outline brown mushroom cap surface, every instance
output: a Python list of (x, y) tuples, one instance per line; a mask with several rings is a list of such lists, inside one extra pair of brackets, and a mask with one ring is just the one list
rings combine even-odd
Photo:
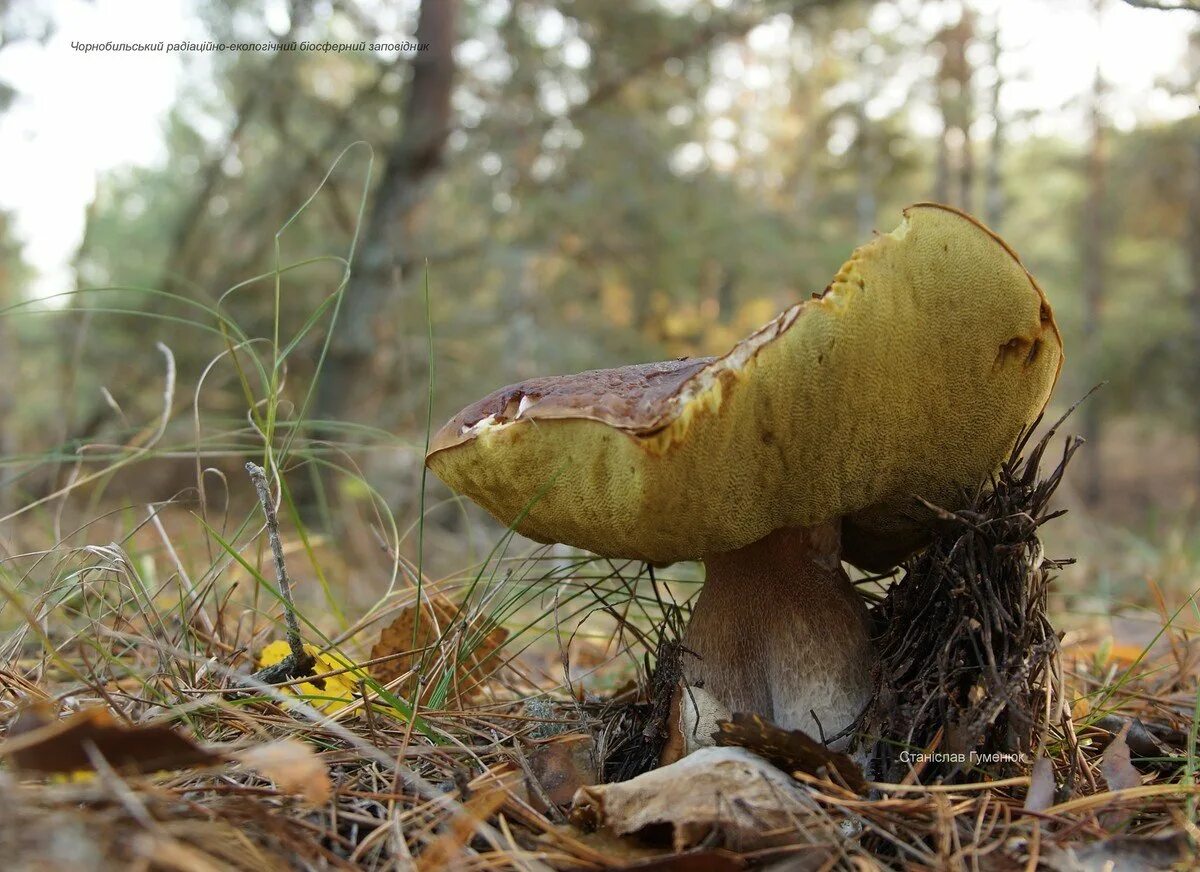
[(907, 208), (901, 227), (856, 249), (824, 293), (792, 307), (719, 358), (691, 359), (537, 379), (501, 389), (462, 411), (435, 435), (426, 463), (443, 481), (531, 539), (570, 544), (603, 555), (664, 563), (735, 550), (784, 527), (811, 526), (846, 516), (846, 558), (865, 567), (885, 566), (903, 557), (924, 536), (913, 495), (954, 509), (962, 490), (986, 479), (1006, 457), (1018, 435), (1045, 407), (1062, 363), (1062, 343), (1046, 297), (1007, 244), (977, 221), (947, 206), (921, 204)]

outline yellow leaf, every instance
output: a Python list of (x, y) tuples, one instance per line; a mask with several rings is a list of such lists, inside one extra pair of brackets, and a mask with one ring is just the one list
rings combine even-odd
[[(360, 670), (354, 670), (319, 679), (322, 674), (349, 669), (353, 664), (341, 658), (333, 652), (322, 652), (314, 645), (305, 645), (305, 650), (316, 658), (314, 680), (286, 687), (285, 691), (301, 697), (310, 705), (321, 711), (332, 713), (340, 710), (354, 702), (359, 682), (366, 678)], [(265, 646), (259, 656), (258, 667), (262, 668), (282, 662), (290, 653), (290, 647), (285, 640), (276, 640)]]
[(1072, 719), (1079, 721), (1086, 717), (1090, 711), (1090, 700), (1086, 697), (1081, 697), (1075, 701), (1072, 707)]

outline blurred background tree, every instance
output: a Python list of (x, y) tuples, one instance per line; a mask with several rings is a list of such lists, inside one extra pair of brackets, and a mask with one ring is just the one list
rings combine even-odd
[[(945, 0), (613, 3), (602, 0), (412, 0), (392, 5), (360, 0), (192, 0), (189, 7), (215, 41), (419, 41), (428, 51), (230, 52), (191, 68), (163, 128), (165, 161), (115, 170), (100, 179), (73, 266), (81, 294), (65, 307), (21, 320), (19, 347), (6, 320), (3, 434), (8, 476), (29, 497), (50, 492), (66, 473), (60, 462), (82, 444), (124, 445), (157, 416), (161, 395), (153, 339), (172, 348), (178, 367), (177, 412), (197, 399), (213, 446), (236, 455), (248, 411), (233, 348), (211, 331), (217, 320), (198, 305), (232, 314), (250, 336), (272, 336), (275, 245), (281, 263), (342, 256), (357, 242), (345, 298), (337, 296), (341, 265), (331, 259), (282, 275), (280, 337), (296, 337), (283, 388), (291, 423), (379, 467), (397, 503), (414, 498), (415, 454), (395, 474), (393, 443), (362, 424), (421, 441), (427, 418), (426, 277), (436, 346), (435, 423), (487, 390), (524, 377), (683, 355), (719, 353), (780, 309), (822, 288), (854, 245), (894, 226), (905, 204), (935, 198), (978, 212), (1005, 234), (1049, 291), (1067, 339), (1068, 363), (1056, 396), (1064, 405), (1106, 380), (1079, 424), (1095, 441), (1078, 486), (1097, 513), (1133, 523), (1157, 505), (1195, 506), (1200, 483), (1200, 128), (1196, 116), (1112, 122), (1102, 73), (1061, 115), (1079, 120), (1071, 130), (1005, 108), (1004, 89), (1028, 84), (1029, 71), (1012, 64), (995, 4)], [(1192, 51), (1160, 91), (1195, 99), (1200, 78), (1197, 15), (1149, 11), (1193, 30)], [(3, 223), (0, 292), (9, 303), (33, 293), (16, 244)], [(163, 458), (164, 480), (180, 488), (195, 477), (192, 460)], [(1159, 472), (1139, 446), (1149, 427), (1172, 458)], [(297, 420), (316, 374), (335, 308), (339, 317), (305, 422)], [(1080, 12), (1102, 16), (1116, 1), (1077, 0)], [(356, 140), (372, 147), (369, 196), (359, 202), (368, 163)], [(324, 181), (319, 193), (285, 234), (276, 233)], [(172, 425), (184, 440), (194, 423), (183, 414)]]

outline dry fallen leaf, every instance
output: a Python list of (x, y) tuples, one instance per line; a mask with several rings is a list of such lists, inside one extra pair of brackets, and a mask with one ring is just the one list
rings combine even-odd
[[(1140, 786), (1142, 781), (1140, 772), (1132, 765), (1130, 746), (1126, 740), (1131, 726), (1126, 724), (1103, 752), (1100, 762), (1101, 773), (1110, 791), (1117, 791)], [(1119, 808), (1099, 813), (1099, 821), (1102, 827), (1110, 829), (1118, 826), (1128, 814)]]
[(240, 752), (237, 756), (242, 763), (275, 783), (278, 789), (284, 792), (301, 796), (309, 805), (318, 806), (327, 802), (332, 796), (332, 786), (327, 767), (311, 746), (296, 740), (282, 740)]
[(226, 758), (223, 754), (204, 749), (169, 725), (131, 726), (117, 721), (107, 709), (99, 707), (85, 709), (61, 719), (44, 707), (33, 707), (22, 713), (8, 732), (8, 740), (0, 745), (0, 757), (8, 757), (18, 769), (48, 773), (70, 773), (95, 770), (88, 752), (93, 750), (117, 771), (127, 773), (146, 773), (222, 763)]
[[(674, 763), (646, 773), (628, 781), (581, 788), (575, 797), (571, 821), (584, 828), (607, 827), (618, 835), (669, 836), (672, 848), (678, 852), (701, 843), (746, 851), (795, 842), (795, 818), (813, 819), (814, 802), (789, 775), (744, 748), (728, 747), (703, 748)], [(832, 841), (839, 837), (832, 823), (827, 837)]]
[(720, 746), (748, 748), (788, 772), (799, 771), (818, 777), (830, 777), (860, 794), (867, 792), (867, 784), (860, 767), (845, 754), (833, 751), (800, 730), (786, 730), (754, 713), (733, 713), (731, 720), (718, 722), (719, 733), (715, 734), (716, 744)]
[[(637, 860), (620, 866), (621, 872), (742, 872), (750, 867), (746, 860), (736, 853), (720, 849), (697, 849), (686, 852)], [(784, 864), (779, 866), (779, 872), (802, 872), (824, 868), (825, 864), (819, 862), (806, 865), (802, 860), (794, 860), (804, 855), (799, 852), (790, 854)], [(813, 848), (824, 856), (830, 853), (827, 849)]]
[(1129, 729), (1127, 724), (1103, 752), (1100, 765), (1101, 772), (1110, 791), (1115, 791), (1140, 786), (1142, 782), (1140, 772), (1132, 765), (1129, 745), (1126, 740)]
[(1035, 812), (1041, 812), (1053, 805), (1056, 786), (1055, 782), (1053, 765), (1048, 757), (1042, 756), (1036, 760), (1032, 770), (1030, 783), (1024, 804), (1024, 809)]
[(1074, 720), (1079, 721), (1083, 720), (1090, 712), (1091, 708), (1090, 700), (1085, 696), (1081, 696), (1076, 700), (1072, 706), (1071, 715)]
[(1160, 758), (1164, 760), (1173, 757), (1179, 758), (1174, 762), (1183, 763), (1182, 757), (1189, 742), (1187, 732), (1155, 724), (1148, 725), (1135, 716), (1131, 718), (1118, 715), (1107, 715), (1096, 720), (1093, 726), (1114, 734), (1124, 731), (1125, 741), (1132, 753), (1142, 758)]
[(479, 823), (487, 820), (497, 812), (507, 799), (507, 791), (502, 787), (495, 787), (474, 795), (463, 803), (461, 807), (444, 827), (443, 831), (420, 855), (416, 868), (421, 872), (438, 872), (443, 869), (458, 867), (452, 863), (461, 856), (463, 848), (474, 834)]
[[(529, 770), (550, 802), (557, 806), (567, 806), (580, 788), (595, 784), (597, 779), (594, 742), (591, 736), (578, 733), (560, 735), (537, 743), (528, 756)], [(530, 790), (530, 801), (537, 810), (545, 812), (537, 790)]]
[[(436, 644), (444, 634), (458, 649), (460, 634), (447, 632), (456, 621), (460, 627), (463, 619), (458, 607), (446, 596), (436, 592), (428, 595), (422, 604), (419, 626), (414, 646), (414, 626), (418, 612), (414, 604), (400, 610), (390, 625), (383, 628), (378, 641), (370, 652), (370, 659), (392, 657), (384, 662), (371, 664), (371, 676), (384, 685), (409, 672), (414, 666), (414, 647), (418, 656), (422, 650)], [(451, 697), (468, 698), (481, 689), (481, 683), (500, 666), (499, 650), (507, 638), (507, 631), (501, 627), (494, 628), (480, 638), (477, 623), (472, 621), (464, 635), (468, 644), (475, 644), (473, 650), (459, 663), (450, 693)], [(411, 691), (411, 679), (398, 688), (402, 695)], [(426, 691), (426, 697), (433, 689), (432, 683)]]

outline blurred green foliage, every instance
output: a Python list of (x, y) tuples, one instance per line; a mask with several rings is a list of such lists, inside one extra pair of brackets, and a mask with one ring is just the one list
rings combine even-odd
[[(1089, 182), (1084, 141), (1032, 133), (999, 139), (1014, 124), (990, 102), (999, 69), (991, 19), (967, 10), (956, 28), (930, 25), (919, 4), (850, 2), (611, 3), (598, 0), (464, 0), (458, 12), (450, 136), (407, 223), (414, 244), (376, 321), (371, 402), (353, 410), (353, 420), (416, 436), (425, 428), (426, 355), (423, 279), (427, 264), (438, 367), (434, 419), (440, 419), (485, 391), (523, 377), (674, 356), (719, 353), (781, 308), (821, 288), (870, 229), (891, 230), (905, 204), (934, 197), (950, 159), (964, 174), (952, 198), (995, 222), (1052, 296), (1069, 354), (1058, 397), (1069, 402), (1103, 378), (1105, 415), (1135, 412), (1193, 426), (1197, 329), (1189, 309), (1200, 278), (1189, 273), (1188, 209), (1197, 173), (1198, 119), (1106, 131), (1106, 286), (1098, 358), (1080, 354), (1082, 221)], [(166, 160), (157, 166), (127, 168), (102, 179), (76, 263), (79, 289), (65, 310), (21, 317), (21, 367), (11, 374), (9, 391), (20, 399), (7, 426), (9, 450), (29, 454), (57, 441), (121, 440), (158, 414), (161, 370), (153, 341), (165, 342), (178, 358), (180, 396), (189, 399), (205, 366), (225, 350), (212, 316), (187, 301), (230, 312), (250, 335), (271, 336), (276, 239), (281, 265), (347, 252), (358, 228), (368, 150), (341, 151), (356, 140), (371, 145), (375, 178), (402, 130), (414, 55), (369, 53), (268, 52), (215, 55), (211, 67), (197, 67), (165, 125)], [(205, 0), (197, 8), (215, 39), (369, 40), (414, 32), (416, 3), (393, 9), (366, 2), (290, 3), (284, 26), (265, 0)], [(322, 261), (282, 275), (280, 334), (302, 336), (288, 363), (284, 395), (298, 405), (313, 376), (329, 316), (307, 331), (305, 322), (338, 288), (340, 265)], [(207, 414), (244, 419), (246, 405), (235, 366), (215, 366), (200, 403)], [(954, 112), (973, 133), (954, 158), (945, 135), (925, 134), (930, 116), (949, 125)], [(1172, 90), (1194, 93), (1200, 65), (1194, 52)], [(6, 247), (4, 266), (10, 304), (22, 285)], [(275, 234), (318, 187), (318, 196), (285, 233)], [(120, 416), (103, 400), (102, 385), (119, 401)], [(224, 297), (230, 288), (257, 275), (266, 277)]]

